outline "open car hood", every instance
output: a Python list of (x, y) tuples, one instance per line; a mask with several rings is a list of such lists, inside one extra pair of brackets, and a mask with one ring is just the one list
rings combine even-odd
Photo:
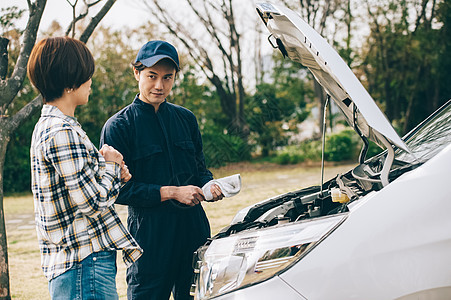
[(346, 118), (349, 125), (362, 135), (380, 146), (393, 144), (409, 153), (409, 149), (396, 132), (369, 94), (347, 65), (334, 49), (312, 28), (296, 13), (285, 7), (267, 3), (261, 3), (256, 5), (258, 13), (275, 40), (278, 48), (284, 56), (288, 56), (292, 60), (300, 63), (311, 71), (318, 82), (342, 111)]

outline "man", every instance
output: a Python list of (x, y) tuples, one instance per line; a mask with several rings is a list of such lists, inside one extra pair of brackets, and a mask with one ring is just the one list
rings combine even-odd
[[(205, 166), (201, 137), (196, 119), (192, 112), (180, 106), (167, 102), (166, 98), (171, 91), (176, 74), (179, 70), (179, 59), (176, 49), (169, 43), (162, 41), (150, 41), (141, 48), (133, 64), (134, 75), (139, 87), (139, 92), (133, 102), (109, 119), (102, 130), (101, 143), (111, 145), (120, 151), (133, 176), (122, 188), (116, 203), (129, 205), (128, 225), (130, 232), (145, 251), (141, 259), (127, 269), (128, 299), (168, 299), (172, 290), (175, 300), (190, 299), (189, 292), (192, 274), (192, 253), (210, 237), (210, 226), (200, 202), (205, 199), (201, 187), (213, 178)], [(214, 201), (222, 199), (223, 195), (218, 185), (212, 185), (211, 190)]]
[(76, 106), (87, 104), (91, 87), (91, 78), (94, 71), (94, 60), (88, 48), (80, 41), (67, 37), (45, 38), (37, 43), (31, 52), (28, 64), (28, 75), (30, 80), (42, 95), (44, 103), (41, 116), (34, 129), (30, 151), (32, 178), (32, 190), (34, 199), (36, 226), (41, 254), (42, 269), (49, 282), (49, 291), (52, 299), (118, 299), (116, 288), (116, 249), (124, 249), (124, 261), (129, 265), (138, 259), (142, 251), (120, 220), (114, 208), (114, 202), (119, 192), (121, 181), (125, 182), (130, 179), (130, 175), (123, 163), (122, 155), (111, 146), (105, 145), (99, 152), (89, 139), (74, 116)]

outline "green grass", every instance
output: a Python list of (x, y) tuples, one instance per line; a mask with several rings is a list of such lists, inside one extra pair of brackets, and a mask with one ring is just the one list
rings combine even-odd
[[(268, 198), (290, 191), (319, 184), (320, 178), (320, 170), (318, 166), (298, 165), (281, 166), (269, 163), (241, 163), (211, 170), (216, 178), (240, 173), (242, 180), (242, 190), (237, 196), (213, 203), (203, 203), (212, 228), (212, 235), (216, 234), (219, 230), (229, 224), (238, 210)], [(8, 243), (10, 277), (11, 295), (13, 299), (31, 300), (36, 299), (49, 299), (47, 282), (40, 267), (40, 258), (38, 244), (35, 230), (33, 226), (33, 202), (32, 195), (15, 197), (4, 197), (4, 204)], [(125, 266), (118, 254), (118, 265), (117, 286), (120, 299), (126, 299)], [(330, 178), (351, 168), (349, 165), (326, 166), (325, 178)], [(117, 209), (121, 218), (125, 223), (126, 215), (126, 207), (118, 205)]]

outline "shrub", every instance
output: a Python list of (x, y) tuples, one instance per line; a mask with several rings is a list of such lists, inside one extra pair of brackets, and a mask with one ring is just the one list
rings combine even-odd
[(40, 116), (35, 115), (30, 119), (29, 119), (23, 124), (11, 135), (11, 139), (8, 145), (5, 161), (3, 178), (4, 194), (9, 195), (15, 193), (31, 192), (31, 182), (30, 151), (31, 137), (34, 126)]
[[(325, 154), (325, 161), (337, 161), (356, 160), (358, 157), (361, 145), (360, 138), (353, 132), (355, 131), (348, 129), (350, 130), (344, 130), (338, 133), (331, 134), (326, 137)], [(306, 140), (297, 145), (293, 145), (285, 147), (281, 150), (278, 153), (272, 160), (274, 162), (280, 164), (293, 164), (305, 161), (305, 160), (314, 161), (321, 161), (322, 144), (320, 140)]]
[(208, 168), (213, 167), (219, 167), (224, 165), (229, 162), (237, 162), (249, 160), (251, 157), (251, 148), (239, 137), (222, 133), (218, 130), (212, 130), (210, 129), (203, 133), (202, 137), (204, 146), (204, 152), (206, 164)]
[(355, 135), (354, 131), (350, 130), (343, 130), (341, 132), (327, 136), (326, 140), (325, 149), (325, 160), (332, 161), (344, 161), (358, 158), (358, 144), (357, 140), (353, 138)]
[(285, 152), (286, 153), (282, 153), (274, 157), (273, 161), (281, 165), (286, 165), (291, 163), (291, 158), (289, 153)]
[(299, 145), (293, 145), (285, 147), (277, 153), (277, 155), (273, 157), (271, 161), (275, 163), (283, 165), (292, 164), (296, 164), (304, 161), (308, 158), (312, 156), (312, 151), (313, 147), (306, 144), (301, 144)]

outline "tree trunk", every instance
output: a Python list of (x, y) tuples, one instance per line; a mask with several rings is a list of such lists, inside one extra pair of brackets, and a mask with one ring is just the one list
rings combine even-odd
[(4, 212), (3, 203), (3, 173), (6, 151), (10, 138), (10, 134), (5, 125), (6, 117), (0, 115), (0, 299), (11, 299), (10, 292), (9, 270), (8, 265), (8, 260), (7, 237), (6, 232)]

